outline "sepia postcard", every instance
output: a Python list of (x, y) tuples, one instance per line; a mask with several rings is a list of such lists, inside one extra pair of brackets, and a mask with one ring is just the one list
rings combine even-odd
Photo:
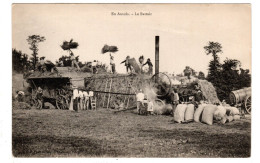
[(20, 4), (12, 4), (12, 153), (14, 158), (70, 157), (77, 158), (251, 158), (251, 4), (245, 4)]

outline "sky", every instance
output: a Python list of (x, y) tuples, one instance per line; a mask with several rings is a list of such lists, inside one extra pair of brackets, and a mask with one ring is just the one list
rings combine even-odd
[[(122, 73), (126, 72), (124, 65), (119, 63), (128, 55), (137, 59), (143, 54), (145, 59), (150, 58), (154, 65), (155, 51), (155, 36), (160, 36), (160, 64), (160, 72), (166, 72), (178, 74), (183, 72), (185, 66), (190, 66), (197, 72), (201, 71), (207, 74), (208, 64), (213, 57), (206, 54), (203, 48), (210, 41), (222, 43), (223, 53), (219, 54), (221, 63), (227, 58), (240, 60), (242, 64), (242, 68), (251, 70), (251, 8), (249, 4), (14, 4), (12, 7), (12, 47), (25, 53), (31, 55), (32, 53), (26, 40), (29, 35), (37, 34), (45, 37), (46, 41), (39, 43), (39, 57), (45, 56), (47, 60), (56, 61), (61, 55), (68, 55), (68, 52), (62, 50), (60, 46), (64, 40), (68, 41), (72, 38), (79, 43), (79, 47), (73, 51), (75, 55), (79, 55), (82, 62), (89, 61), (98, 60), (109, 65), (109, 54), (101, 54), (101, 49), (105, 44), (118, 46), (119, 51), (114, 54), (116, 66), (116, 71)], [(135, 15), (140, 12), (147, 13), (151, 15)], [(127, 13), (130, 15), (118, 15), (118, 13)], [(111, 15), (112, 11), (117, 15)]]

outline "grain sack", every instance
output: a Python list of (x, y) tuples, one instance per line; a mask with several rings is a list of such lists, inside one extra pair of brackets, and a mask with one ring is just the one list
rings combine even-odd
[(235, 119), (234, 118), (233, 116), (227, 116), (227, 122), (231, 122)]
[(227, 115), (240, 115), (240, 114), (239, 110), (235, 107), (225, 107), (227, 111), (229, 114)]
[(239, 120), (240, 119), (240, 115), (234, 115), (233, 118), (235, 120)]
[(194, 104), (189, 104), (188, 103), (187, 108), (185, 112), (185, 121), (190, 121), (194, 120)]
[(239, 109), (235, 107), (230, 107), (232, 108), (231, 113), (231, 115), (240, 115)]
[(177, 106), (177, 107), (174, 113), (174, 121), (180, 123), (184, 121), (185, 112), (187, 107), (187, 105), (185, 104), (180, 104), (178, 105)]
[(205, 106), (207, 106), (207, 104), (200, 104), (196, 110), (194, 114), (194, 121), (196, 122), (200, 122), (201, 118), (202, 118), (202, 113)]
[(202, 115), (202, 122), (206, 123), (207, 124), (212, 125), (213, 123), (213, 115), (217, 108), (217, 106), (215, 105), (207, 105), (204, 109)]
[(216, 120), (220, 121), (226, 114), (226, 108), (222, 106), (217, 106), (217, 107), (216, 111), (215, 111), (213, 116), (215, 120)]
[(227, 115), (224, 115), (225, 116), (221, 119), (220, 123), (222, 124), (225, 124), (227, 120)]

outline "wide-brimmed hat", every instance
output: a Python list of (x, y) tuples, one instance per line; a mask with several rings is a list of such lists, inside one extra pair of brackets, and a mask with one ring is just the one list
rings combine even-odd
[(45, 57), (40, 57), (40, 60), (45, 59)]

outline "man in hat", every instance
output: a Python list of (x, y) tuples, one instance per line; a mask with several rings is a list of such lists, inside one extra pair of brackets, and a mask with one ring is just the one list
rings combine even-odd
[(84, 98), (83, 105), (83, 110), (88, 110), (89, 108), (89, 91), (88, 90), (84, 90), (83, 93)]
[(40, 57), (40, 59), (39, 63), (37, 67), (39, 71), (43, 73), (47, 71), (45, 63), (45, 57)]
[(143, 72), (143, 68), (144, 56), (143, 55), (139, 57), (139, 66), (140, 68), (142, 74)]
[(84, 99), (83, 90), (81, 89), (79, 89), (78, 94), (79, 92), (78, 97), (79, 95), (79, 101), (78, 106), (79, 110), (84, 110), (83, 107), (83, 103)]
[(110, 53), (110, 60), (111, 70), (114, 75), (115, 73), (116, 69), (115, 71), (115, 65), (114, 58)]
[(153, 64), (151, 62), (150, 58), (148, 58), (146, 63), (142, 65), (145, 66), (147, 63), (149, 67), (148, 74), (151, 75), (152, 75), (153, 71)]
[(77, 113), (78, 109), (79, 95), (78, 88), (74, 85), (72, 86), (73, 92), (72, 100), (71, 103), (72, 101), (73, 111), (74, 109)]
[(74, 67), (75, 66), (79, 72), (80, 68), (73, 53), (72, 51), (70, 54), (71, 63), (71, 67)]
[(23, 102), (24, 101), (24, 97), (25, 93), (22, 91), (16, 91), (17, 95), (15, 96), (15, 100), (16, 98), (18, 102)]
[(131, 64), (129, 62), (130, 56), (127, 56), (125, 60), (120, 63), (120, 64), (125, 63), (127, 74), (128, 72), (129, 69), (131, 73), (132, 71)]
[(144, 107), (143, 102), (145, 98), (145, 96), (141, 88), (138, 93), (136, 95), (137, 107), (137, 111), (139, 115), (140, 113), (140, 106), (143, 105)]

